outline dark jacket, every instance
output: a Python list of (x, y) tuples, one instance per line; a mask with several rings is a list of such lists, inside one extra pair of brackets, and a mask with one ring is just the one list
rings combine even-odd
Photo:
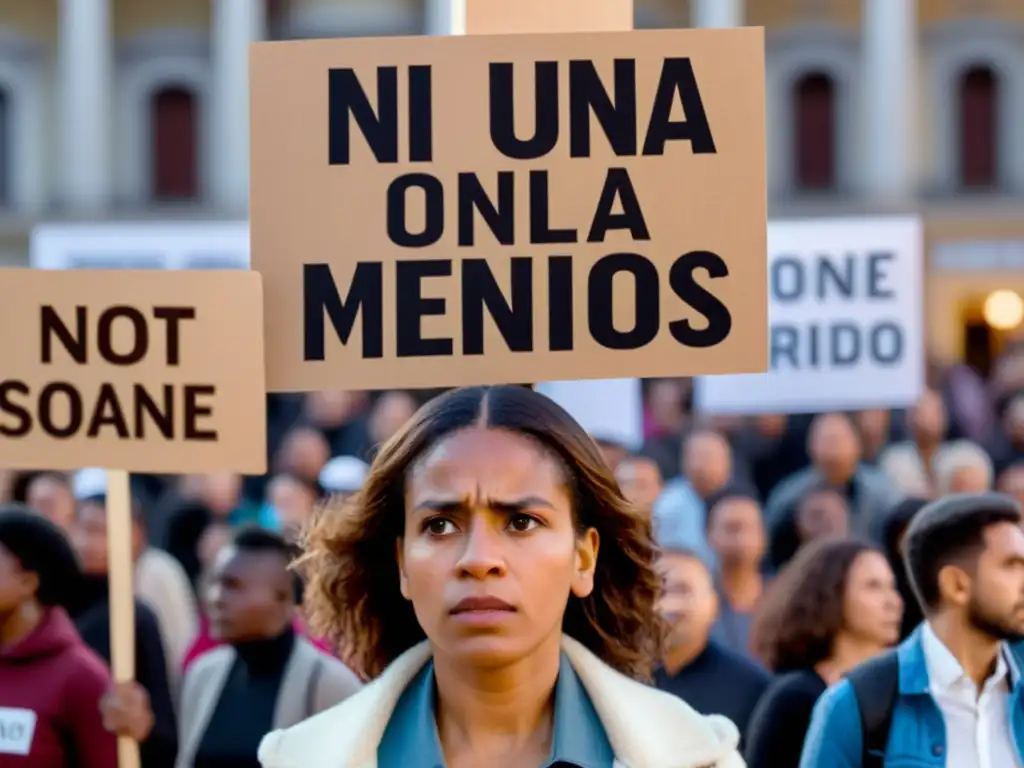
[(110, 674), (102, 660), (84, 644), (63, 608), (51, 608), (34, 630), (17, 643), (0, 651), (0, 707), (4, 710), (0, 717), (3, 733), (0, 737), (0, 766), (6, 768), (68, 768), (81, 765), (91, 768), (117, 768), (116, 738), (102, 727), (100, 699), (110, 686)]
[[(167, 668), (157, 619), (151, 609), (143, 603), (135, 600), (135, 679), (148, 693), (154, 716), (154, 727), (149, 737), (140, 746), (142, 768), (171, 768), (174, 764), (177, 751), (177, 730), (170, 690), (167, 678)], [(111, 660), (110, 639), (110, 609), (108, 597), (109, 581), (104, 577), (86, 577), (72, 611), (73, 618), (83, 641), (109, 665)]]

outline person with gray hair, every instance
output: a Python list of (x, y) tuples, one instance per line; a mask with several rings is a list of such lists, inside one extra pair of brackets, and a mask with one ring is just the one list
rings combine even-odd
[(979, 445), (967, 440), (957, 440), (945, 444), (937, 450), (932, 460), (932, 472), (937, 496), (961, 493), (981, 493), (991, 490), (994, 478), (994, 468), (990, 457)]
[(817, 703), (801, 759), (801, 768), (830, 764), (853, 768), (887, 765), (898, 756), (929, 756), (923, 764), (975, 768), (990, 766), (1018, 768), (1024, 764), (1024, 704), (1019, 663), (1012, 644), (1024, 641), (1024, 535), (1021, 508), (1013, 498), (997, 493), (951, 494), (930, 503), (913, 516), (902, 543), (904, 565), (926, 620), (897, 649), (852, 670), (844, 680), (832, 686)]

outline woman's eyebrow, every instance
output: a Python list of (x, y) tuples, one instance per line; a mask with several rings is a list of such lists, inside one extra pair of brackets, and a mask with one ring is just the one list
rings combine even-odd
[[(519, 514), (530, 508), (554, 509), (553, 503), (540, 496), (534, 495), (512, 500), (506, 500), (488, 499), (485, 503), (487, 507), (502, 514), (510, 515)], [(418, 502), (412, 511), (420, 513), (456, 513), (466, 511), (469, 507), (468, 499), (428, 499)]]

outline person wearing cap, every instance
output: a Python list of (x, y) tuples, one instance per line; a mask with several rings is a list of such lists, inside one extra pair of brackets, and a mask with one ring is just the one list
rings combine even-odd
[[(71, 533), (71, 539), (81, 561), (83, 575), (78, 581), (75, 599), (69, 611), (84, 641), (109, 664), (111, 659), (110, 614), (105, 475), (101, 486), (97, 473), (76, 477), (76, 496), (80, 497), (76, 520)], [(169, 768), (173, 765), (177, 750), (177, 731), (171, 690), (168, 679), (168, 666), (158, 618), (148, 604), (136, 598), (135, 603), (135, 679), (148, 695), (152, 726), (140, 741), (142, 768)]]
[(332, 459), (325, 465), (320, 474), (319, 483), (325, 494), (330, 496), (343, 495), (349, 495), (360, 490), (365, 480), (368, 470), (368, 465), (358, 458), (351, 456), (339, 456)]
[[(167, 664), (167, 676), (173, 697), (177, 697), (180, 682), (182, 664), (189, 647), (199, 631), (199, 615), (197, 602), (189, 578), (181, 564), (168, 552), (149, 545), (149, 536), (142, 505), (133, 497), (132, 506), (132, 532), (134, 569), (133, 586), (135, 596), (151, 609), (157, 620)], [(73, 491), (79, 506), (77, 517), (77, 537), (92, 532), (99, 538), (95, 543), (105, 549), (107, 525), (105, 504), (106, 488), (106, 470), (89, 468), (76, 472), (73, 481)]]

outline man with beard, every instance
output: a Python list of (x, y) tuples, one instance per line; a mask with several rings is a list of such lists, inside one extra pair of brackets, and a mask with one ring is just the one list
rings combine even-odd
[(922, 764), (955, 768), (1021, 768), (1024, 764), (1024, 707), (1019, 666), (1008, 644), (1024, 640), (1024, 538), (1019, 505), (1007, 495), (987, 493), (947, 496), (924, 507), (909, 524), (902, 546), (907, 573), (926, 621), (895, 651), (869, 661), (831, 688), (818, 700), (804, 747), (800, 768), (831, 764), (848, 768), (886, 765), (911, 756)]
[(712, 628), (718, 615), (719, 603), (710, 571), (697, 553), (684, 550), (664, 551), (658, 565), (665, 583), (659, 607), (668, 628), (662, 665), (655, 671), (654, 684), (660, 689), (678, 696), (701, 714), (723, 714), (738, 727), (742, 737), (754, 708), (771, 679), (768, 673), (749, 660), (711, 639)]

